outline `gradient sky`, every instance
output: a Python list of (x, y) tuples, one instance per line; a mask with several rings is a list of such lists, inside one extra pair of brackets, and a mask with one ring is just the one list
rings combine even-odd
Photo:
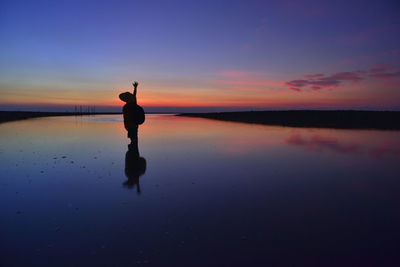
[(400, 110), (400, 1), (352, 1), (311, 1), (291, 0), (269, 1), (223, 1), (213, 0), (191, 1), (84, 1), (36, 1), (2, 0), (0, 4), (0, 109), (61, 109), (70, 110), (75, 105), (97, 105), (99, 110), (114, 106), (119, 110), (122, 104), (118, 98), (118, 93), (132, 89), (130, 85), (133, 80), (139, 80), (138, 102), (148, 111), (173, 110), (236, 110), (251, 109), (336, 108)]

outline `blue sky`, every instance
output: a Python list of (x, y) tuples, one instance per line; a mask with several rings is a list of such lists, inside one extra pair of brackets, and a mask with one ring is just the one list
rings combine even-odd
[[(400, 88), (397, 74), (400, 66), (400, 4), (396, 1), (202, 1), (1, 1), (0, 6), (0, 33), (2, 37), (0, 56), (0, 88), (3, 98), (0, 102), (0, 108), (11, 108), (57, 106), (64, 108), (74, 104), (108, 106), (118, 106), (117, 92), (129, 90), (131, 80), (139, 80), (142, 105), (148, 108), (177, 107), (237, 109), (256, 108), (375, 108), (392, 109), (400, 106)], [(303, 78), (307, 75), (324, 74), (326, 78), (339, 73), (365, 71), (361, 80), (340, 80), (335, 86), (311, 90), (304, 85), (300, 88), (292, 88), (286, 83)], [(378, 68), (382, 69), (379, 77), (371, 71)], [(309, 84), (320, 83), (312, 80)], [(354, 94), (359, 95), (359, 102)]]

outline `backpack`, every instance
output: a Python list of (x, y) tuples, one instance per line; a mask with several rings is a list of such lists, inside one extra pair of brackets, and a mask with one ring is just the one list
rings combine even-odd
[(138, 105), (136, 105), (135, 115), (134, 118), (136, 119), (135, 123), (139, 125), (143, 124), (145, 120), (145, 115), (144, 111), (142, 107)]

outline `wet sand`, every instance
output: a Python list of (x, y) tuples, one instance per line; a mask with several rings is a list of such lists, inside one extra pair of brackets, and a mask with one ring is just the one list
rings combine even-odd
[(400, 131), (318, 129), (314, 128), (297, 128), (238, 123), (170, 115), (149, 115), (139, 130), (138, 145), (140, 156), (130, 153), (122, 115), (89, 116), (47, 117), (0, 124), (0, 236), (0, 266), (247, 266), (400, 266), (398, 247), (400, 241), (399, 180)]
[(296, 127), (311, 127), (326, 128), (349, 129), (371, 129), (400, 130), (400, 111), (366, 111), (344, 110), (327, 111), (307, 110), (289, 110), (287, 111), (261, 111), (239, 112), (200, 113), (186, 113), (178, 114), (178, 116), (197, 117), (226, 121), (230, 121), (271, 125), (287, 126)]

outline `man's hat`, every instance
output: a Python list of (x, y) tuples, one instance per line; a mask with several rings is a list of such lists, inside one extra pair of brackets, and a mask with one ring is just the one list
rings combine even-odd
[(129, 102), (135, 102), (136, 100), (136, 98), (132, 93), (128, 92), (124, 92), (119, 95), (120, 100), (121, 100), (128, 103)]

